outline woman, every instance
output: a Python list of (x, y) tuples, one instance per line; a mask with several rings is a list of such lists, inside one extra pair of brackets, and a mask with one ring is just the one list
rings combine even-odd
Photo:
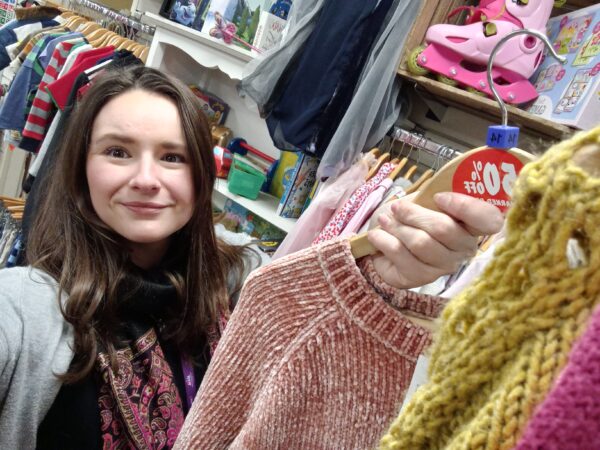
[[(31, 267), (0, 271), (0, 443), (2, 448), (73, 448), (126, 447), (171, 448), (210, 360), (210, 347), (217, 342), (220, 321), (227, 316), (230, 300), (252, 266), (247, 249), (230, 247), (215, 236), (210, 200), (215, 176), (208, 125), (194, 95), (183, 84), (155, 70), (141, 67), (105, 73), (88, 91), (74, 113), (26, 248)], [(384, 281), (403, 288), (428, 282), (449, 271), (475, 249), (478, 235), (497, 231), (502, 220), (495, 208), (468, 197), (441, 196), (439, 205), (453, 217), (408, 204), (396, 205), (393, 214), (380, 219), (383, 229), (373, 233), (372, 242), (384, 253), (374, 263)]]

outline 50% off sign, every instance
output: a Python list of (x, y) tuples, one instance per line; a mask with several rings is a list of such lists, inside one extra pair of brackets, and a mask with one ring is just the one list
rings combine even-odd
[(504, 213), (510, 206), (510, 200), (512, 193), (512, 187), (523, 165), (518, 158), (505, 151), (496, 149), (487, 149), (476, 153), (464, 159), (462, 163), (458, 166), (453, 178), (452, 185), (453, 191), (479, 198), (498, 207)]

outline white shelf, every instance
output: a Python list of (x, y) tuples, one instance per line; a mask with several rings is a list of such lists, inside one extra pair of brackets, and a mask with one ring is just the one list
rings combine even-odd
[(227, 180), (218, 178), (215, 183), (213, 194), (213, 202), (217, 207), (222, 208), (228, 198), (239, 204), (254, 213), (261, 217), (278, 228), (288, 233), (296, 223), (297, 219), (286, 218), (279, 216), (276, 212), (279, 201), (276, 197), (262, 192), (259, 193), (259, 197), (255, 200), (251, 200), (228, 191)]
[[(231, 107), (226, 123), (234, 132), (244, 137), (251, 144), (277, 159), (280, 151), (273, 146), (265, 122), (260, 118), (256, 106), (245, 99), (241, 99), (237, 93), (237, 82), (241, 80), (244, 67), (254, 56), (251, 52), (239, 47), (227, 44), (210, 36), (162, 17), (152, 12), (146, 11), (141, 21), (155, 27), (155, 31), (147, 60), (146, 65), (170, 72), (187, 83), (197, 84), (226, 101)], [(257, 200), (252, 200), (229, 192), (226, 180), (217, 179), (213, 193), (213, 204), (221, 209), (229, 198), (286, 233), (293, 228), (297, 220), (280, 217), (276, 212), (279, 200), (275, 197), (261, 192)]]
[(146, 12), (143, 17), (143, 22), (155, 26), (155, 32), (147, 60), (147, 66), (158, 67), (164, 56), (165, 45), (169, 45), (180, 49), (206, 68), (216, 68), (228, 75), (233, 80), (241, 80), (243, 66), (255, 56), (249, 51), (234, 45), (229, 45), (220, 40), (152, 13)]

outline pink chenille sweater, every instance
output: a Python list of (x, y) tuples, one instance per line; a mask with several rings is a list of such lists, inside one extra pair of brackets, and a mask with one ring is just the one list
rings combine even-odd
[(309, 248), (276, 261), (250, 275), (177, 441), (174, 449), (204, 449), (286, 450), (335, 449), (345, 450), (374, 448), (392, 419), (397, 415), (413, 373), (417, 357), (430, 344), (430, 333), (406, 319), (400, 310), (409, 310), (422, 317), (436, 317), (443, 306), (443, 299), (415, 294), (386, 285), (377, 275), (368, 261), (361, 262), (361, 268), (354, 262), (347, 240), (337, 240)]

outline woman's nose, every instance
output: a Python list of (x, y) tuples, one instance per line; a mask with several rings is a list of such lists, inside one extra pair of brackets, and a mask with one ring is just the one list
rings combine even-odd
[(130, 184), (132, 188), (142, 191), (154, 191), (160, 189), (160, 180), (158, 174), (158, 164), (153, 159), (147, 158), (141, 158), (135, 166), (135, 171), (131, 179)]

